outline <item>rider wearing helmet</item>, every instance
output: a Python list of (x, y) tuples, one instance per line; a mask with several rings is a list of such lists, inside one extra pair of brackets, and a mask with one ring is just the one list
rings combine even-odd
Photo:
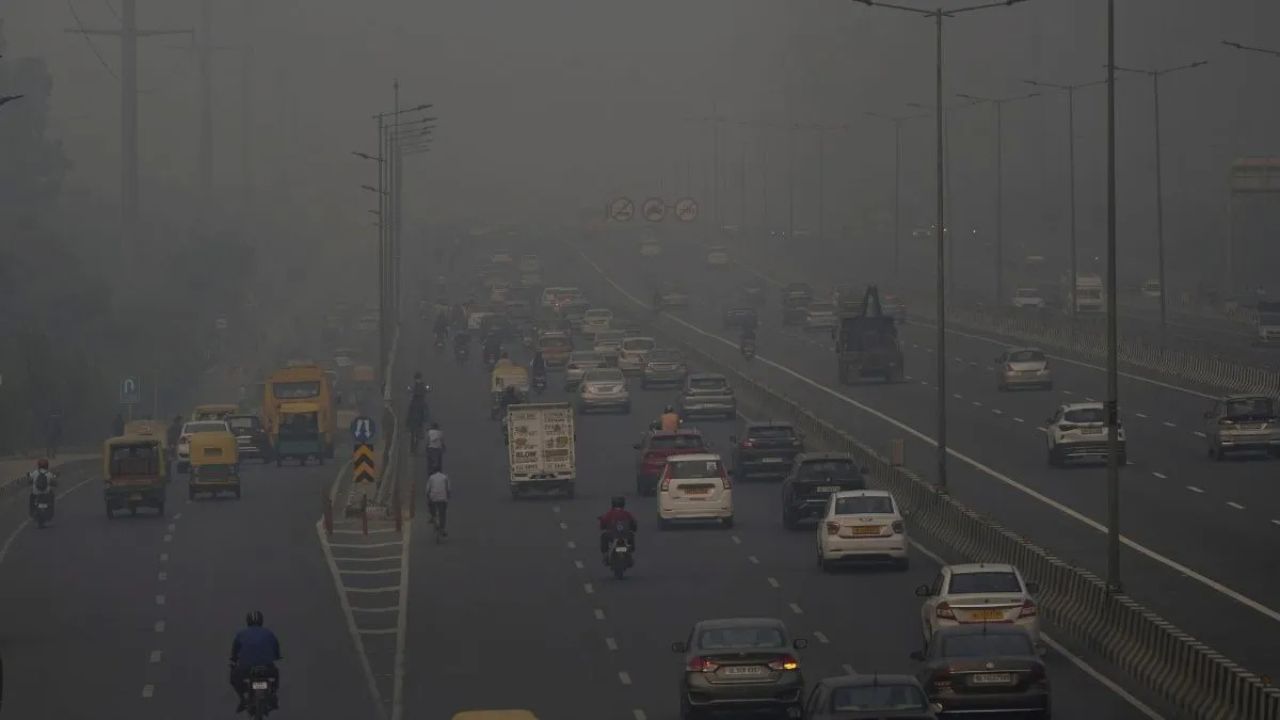
[(37, 461), (37, 469), (28, 474), (28, 482), (30, 486), (29, 505), (29, 514), (34, 514), (38, 497), (46, 496), (52, 510), (56, 496), (53, 489), (57, 486), (56, 475), (50, 471), (48, 459), (42, 458)]
[(247, 704), (247, 695), (244, 685), (251, 669), (262, 668), (268, 677), (274, 681), (276, 691), (271, 694), (275, 707), (278, 708), (279, 672), (275, 662), (282, 659), (278, 637), (263, 625), (264, 620), (262, 612), (254, 610), (246, 614), (246, 627), (238, 632), (233, 641), (230, 657), (230, 681), (239, 698), (238, 712), (245, 711)]
[(671, 405), (667, 405), (659, 419), (659, 430), (666, 432), (673, 432), (678, 430), (680, 425), (680, 420), (679, 416)]
[(633, 553), (635, 549), (635, 534), (637, 530), (637, 524), (633, 515), (625, 509), (625, 498), (621, 496), (613, 496), (610, 510), (598, 518), (601, 533), (600, 538), (600, 549), (604, 563), (608, 565), (608, 553), (610, 542), (618, 531), (618, 526), (622, 525), (622, 532)]

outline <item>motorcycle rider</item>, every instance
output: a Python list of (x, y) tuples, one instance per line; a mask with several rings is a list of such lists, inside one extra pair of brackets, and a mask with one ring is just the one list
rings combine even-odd
[(263, 625), (264, 621), (262, 612), (256, 610), (246, 613), (246, 627), (238, 632), (233, 641), (229, 663), (230, 681), (239, 698), (239, 702), (236, 712), (243, 712), (247, 707), (248, 695), (244, 686), (250, 670), (256, 667), (265, 668), (268, 677), (274, 681), (275, 690), (271, 695), (273, 710), (279, 707), (278, 694), (280, 683), (279, 671), (275, 663), (283, 658), (280, 652), (280, 646), (277, 636)]
[(741, 352), (746, 355), (749, 351), (754, 354), (756, 343), (756, 331), (753, 324), (744, 324), (741, 331), (739, 346)]
[(428, 469), (429, 474), (443, 470), (443, 455), (445, 450), (444, 435), (437, 422), (432, 421), (426, 435), (426, 450)]
[(545, 360), (540, 350), (535, 352), (534, 356), (530, 364), (530, 369), (531, 377), (536, 384), (540, 380), (544, 385), (546, 381), (547, 371)]
[(659, 430), (666, 432), (673, 432), (678, 430), (680, 425), (680, 420), (679, 416), (671, 405), (667, 405), (659, 419)]
[(454, 354), (461, 359), (465, 358), (469, 351), (470, 335), (464, 326), (463, 328), (454, 333)]
[(614, 496), (611, 501), (611, 509), (598, 518), (600, 533), (600, 549), (604, 564), (608, 566), (610, 544), (617, 532), (617, 525), (622, 524), (624, 533), (624, 538), (633, 553), (635, 549), (635, 534), (638, 528), (637, 522), (632, 514), (625, 509), (625, 498), (621, 496)]
[(57, 476), (50, 471), (48, 459), (42, 458), (37, 461), (37, 469), (28, 474), (28, 483), (30, 487), (29, 504), (29, 515), (34, 516), (36, 509), (37, 501), (42, 497), (46, 499), (50, 507), (50, 513), (52, 517), (56, 498), (55, 489), (57, 485)]
[(496, 334), (488, 334), (483, 341), (484, 355), (486, 362), (495, 361), (502, 352), (502, 345), (501, 338)]

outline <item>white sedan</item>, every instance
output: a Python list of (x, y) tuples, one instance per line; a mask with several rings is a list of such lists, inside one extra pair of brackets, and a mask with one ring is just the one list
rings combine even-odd
[(825, 571), (842, 562), (891, 562), (904, 571), (909, 567), (908, 542), (904, 520), (896, 501), (889, 492), (878, 490), (852, 490), (833, 493), (829, 498), (817, 528), (817, 559), (819, 567)]
[(1013, 565), (994, 563), (972, 563), (945, 566), (941, 568), (932, 585), (920, 585), (915, 594), (925, 599), (921, 611), (921, 631), (926, 644), (937, 628), (972, 623), (1009, 623), (1027, 629), (1037, 646), (1041, 646), (1038, 608), (1033, 596), (1038, 590), (1037, 584), (1025, 582), (1019, 571)]

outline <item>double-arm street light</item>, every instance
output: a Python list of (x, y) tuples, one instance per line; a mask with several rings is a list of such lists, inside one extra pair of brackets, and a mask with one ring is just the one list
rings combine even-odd
[(998, 307), (1006, 302), (1003, 282), (1004, 270), (1003, 223), (1003, 109), (1006, 104), (1040, 96), (1038, 91), (1021, 95), (1002, 97), (985, 97), (962, 93), (957, 93), (958, 97), (978, 103), (988, 103), (994, 106), (996, 113), (996, 155), (995, 159), (996, 169), (996, 221), (995, 244), (995, 299)]
[(1137, 74), (1147, 75), (1152, 80), (1153, 94), (1153, 104), (1155, 159), (1156, 229), (1157, 245), (1157, 266), (1159, 288), (1161, 347), (1165, 344), (1167, 328), (1167, 290), (1165, 282), (1165, 258), (1162, 178), (1162, 150), (1160, 116), (1160, 79), (1165, 75), (1202, 66), (1208, 63), (1202, 60), (1177, 66), (1159, 69), (1138, 69), (1116, 66), (1115, 70)]
[(1240, 50), (1254, 52), (1273, 56), (1280, 57), (1280, 49), (1276, 49), (1246, 45), (1236, 42), (1223, 40), (1221, 44)]
[(944, 234), (945, 220), (944, 189), (943, 105), (943, 19), (983, 10), (1010, 6), (1026, 0), (1005, 0), (955, 8), (941, 8), (927, 10), (876, 0), (854, 0), (867, 6), (891, 9), (933, 19), (935, 27), (935, 66), (936, 168), (936, 196), (937, 202), (936, 239), (937, 389), (937, 484), (945, 490), (947, 486), (947, 457), (946, 410), (947, 406), (946, 379), (946, 351), (945, 250)]
[(893, 256), (892, 269), (894, 277), (898, 278), (900, 267), (900, 254), (901, 236), (900, 219), (901, 207), (900, 203), (901, 195), (901, 165), (902, 131), (903, 125), (906, 121), (928, 117), (925, 113), (896, 116), (869, 111), (865, 115), (887, 121), (892, 124), (894, 131), (894, 178), (893, 205)]

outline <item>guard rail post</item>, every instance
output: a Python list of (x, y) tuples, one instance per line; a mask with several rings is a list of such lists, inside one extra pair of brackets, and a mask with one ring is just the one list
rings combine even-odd
[(332, 536), (333, 532), (333, 507), (332, 502), (328, 495), (322, 491), (321, 495), (322, 503), (323, 525), (327, 536)]
[(368, 535), (368, 498), (366, 494), (362, 499), (360, 514), (362, 530), (362, 534), (366, 536)]

